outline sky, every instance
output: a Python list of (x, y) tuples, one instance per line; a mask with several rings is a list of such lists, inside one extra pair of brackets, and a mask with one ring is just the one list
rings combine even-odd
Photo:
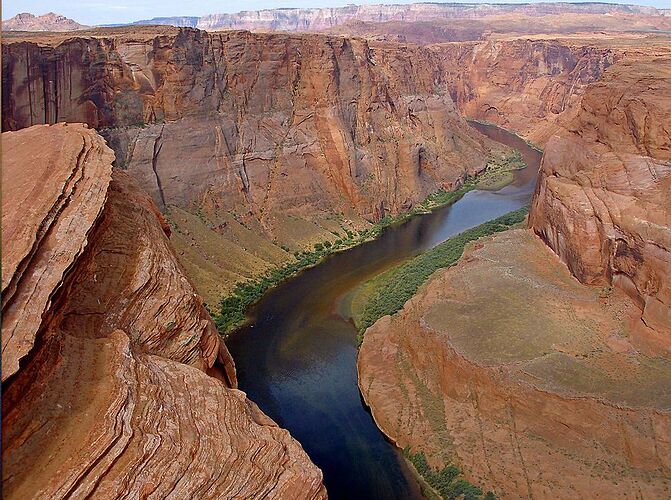
[[(252, 0), (240, 1), (218, 0), (78, 0), (2, 0), (2, 19), (8, 19), (21, 12), (28, 12), (38, 15), (50, 12), (61, 14), (83, 24), (91, 25), (121, 23), (156, 17), (179, 16), (198, 16), (214, 13), (228, 13), (243, 10), (254, 10), (284, 7), (336, 7), (352, 3), (361, 4), (396, 4), (413, 3), (418, 0)], [(663, 8), (671, 8), (671, 0), (607, 0), (611, 3), (621, 3), (647, 5)], [(536, 3), (540, 0), (469, 0), (468, 3)], [(448, 0), (454, 2), (459, 0)]]

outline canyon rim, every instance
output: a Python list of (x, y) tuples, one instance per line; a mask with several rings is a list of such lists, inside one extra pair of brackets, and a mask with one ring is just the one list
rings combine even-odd
[(670, 9), (603, 3), (477, 4), (421, 3), (268, 10), (167, 18), (157, 4), (154, 19), (113, 26), (88, 26), (60, 14), (20, 14), (2, 23), (2, 495), (7, 498), (409, 498), (668, 498), (671, 493), (671, 15)]

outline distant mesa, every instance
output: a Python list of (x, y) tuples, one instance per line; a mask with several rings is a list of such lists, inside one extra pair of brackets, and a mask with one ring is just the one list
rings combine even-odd
[(2, 29), (5, 31), (35, 31), (64, 32), (81, 30), (89, 28), (89, 26), (83, 25), (62, 15), (51, 12), (40, 16), (36, 16), (30, 13), (20, 13), (8, 20), (2, 22)]
[(178, 27), (192, 27), (210, 31), (237, 29), (269, 31), (325, 31), (354, 22), (378, 23), (393, 22), (437, 22), (458, 19), (478, 19), (512, 15), (527, 17), (535, 17), (572, 14), (577, 15), (601, 15), (605, 14), (619, 16), (639, 15), (648, 16), (671, 16), (671, 10), (644, 6), (595, 2), (581, 3), (557, 2), (531, 4), (493, 3), (474, 4), (438, 3), (416, 3), (400, 5), (390, 1), (372, 5), (350, 5), (332, 8), (281, 8), (252, 11), (242, 11), (235, 13), (214, 13), (198, 17), (161, 17), (133, 22), (131, 25), (170, 25)]

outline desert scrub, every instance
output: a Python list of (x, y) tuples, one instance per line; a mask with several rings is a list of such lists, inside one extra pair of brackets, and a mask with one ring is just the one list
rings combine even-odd
[(485, 173), (481, 176), (477, 186), (478, 189), (487, 190), (498, 190), (511, 183), (514, 179), (514, 171), (528, 167), (522, 157), (521, 153), (517, 150), (513, 150), (513, 152), (505, 157), (490, 159), (487, 164)]
[(463, 253), (465, 246), (471, 241), (506, 230), (524, 221), (529, 207), (523, 207), (456, 235), (424, 253), (373, 278), (364, 284), (352, 300), (352, 314), (355, 324), (359, 331), (359, 344), (363, 339), (363, 332), (381, 317), (393, 314), (400, 310), (408, 299), (414, 295), (418, 289), (436, 270), (450, 266), (456, 263)]
[(451, 464), (441, 469), (434, 469), (430, 467), (423, 452), (412, 454), (409, 448), (404, 448), (403, 454), (416, 470), (421, 477), (444, 499), (451, 499), (462, 498), (465, 500), (476, 500), (484, 498), (487, 500), (494, 500), (496, 496), (491, 492), (483, 493), (481, 489), (473, 485), (462, 477), (460, 469), (454, 465)]
[(345, 228), (346, 237), (333, 243), (316, 243), (313, 250), (301, 252), (294, 252), (295, 260), (273, 269), (261, 277), (237, 283), (230, 295), (222, 298), (219, 304), (219, 312), (213, 316), (220, 334), (224, 336), (244, 324), (246, 320), (245, 313), (246, 309), (260, 299), (266, 291), (299, 272), (318, 263), (322, 259), (328, 255), (352, 247), (379, 236), (389, 225), (401, 223), (414, 216), (427, 213), (435, 209), (457, 201), (467, 192), (475, 188), (481, 177), (468, 177), (460, 188), (454, 191), (449, 191), (442, 189), (428, 196), (422, 204), (418, 205), (408, 212), (395, 217), (386, 216), (368, 229), (362, 230), (357, 233)]

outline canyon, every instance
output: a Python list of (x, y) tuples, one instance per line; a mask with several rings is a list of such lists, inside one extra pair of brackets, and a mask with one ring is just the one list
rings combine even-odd
[(321, 472), (311, 462), (301, 447), (238, 390), (233, 362), (212, 321), (169, 246), (168, 227), (153, 202), (126, 173), (112, 168), (113, 153), (96, 132), (79, 123), (37, 126), (3, 134), (3, 336), (2, 340), (3, 388), (3, 495), (12, 498), (100, 495), (107, 497), (186, 496), (260, 496), (325, 498)]
[(454, 106), (434, 54), (415, 46), (371, 45), (364, 40), (315, 35), (255, 34), (247, 32), (207, 33), (191, 29), (159, 28), (122, 28), (97, 32), (82, 32), (82, 38), (65, 38), (60, 35), (21, 36), (3, 45), (3, 129), (18, 129), (37, 123), (79, 120), (99, 129), (116, 154), (116, 165), (125, 169), (148, 192), (173, 225), (177, 250), (198, 289), (211, 307), (239, 281), (294, 258), (293, 253), (370, 226), (370, 222), (407, 210), (438, 189), (451, 189), (482, 169), (496, 145), (469, 128)]
[[(551, 73), (572, 59), (567, 54), (599, 54), (573, 66), (559, 80), (528, 79), (529, 71), (498, 70), (499, 57), (522, 43), (541, 48), (548, 42), (532, 40), (453, 45), (456, 61), (489, 60), (489, 64), (456, 79), (455, 102), (473, 116), (503, 124), (544, 146), (543, 159), (526, 229), (518, 229), (471, 245), (456, 267), (436, 272), (398, 314), (382, 317), (366, 331), (358, 359), (359, 385), (378, 425), (397, 446), (424, 453), (430, 465), (439, 469), (456, 463), (471, 481), (484, 485), (503, 498), (534, 498), (607, 495), (659, 498), (669, 496), (671, 481), (668, 440), (671, 418), (667, 389), (670, 375), (671, 321), (668, 284), (671, 267), (670, 236), (671, 139), (668, 117), (671, 113), (671, 54), (667, 40), (597, 36), (566, 38)], [(520, 78), (497, 85), (504, 72)]]
[[(432, 193), (455, 190), (511, 151), (467, 124), (465, 117), (499, 125), (542, 147), (544, 153), (527, 225), (471, 244), (455, 267), (435, 272), (397, 314), (382, 317), (365, 332), (357, 362), (359, 389), (377, 425), (397, 447), (424, 453), (431, 468), (459, 465), (465, 478), (503, 498), (590, 495), (668, 496), (671, 486), (671, 408), (666, 389), (671, 381), (671, 127), (671, 53), (667, 10), (602, 4), (457, 7), (433, 4), (266, 11), (162, 21), (200, 27), (142, 26), (82, 30), (75, 33), (6, 33), (2, 42), (3, 244), (3, 490), (10, 497), (88, 495), (325, 498), (322, 473), (298, 443), (239, 390), (235, 363), (209, 314), (237, 283), (262, 275), (323, 243), (331, 244), (419, 206)], [(260, 366), (245, 360), (246, 376)], [(324, 311), (341, 298), (334, 290)]]

